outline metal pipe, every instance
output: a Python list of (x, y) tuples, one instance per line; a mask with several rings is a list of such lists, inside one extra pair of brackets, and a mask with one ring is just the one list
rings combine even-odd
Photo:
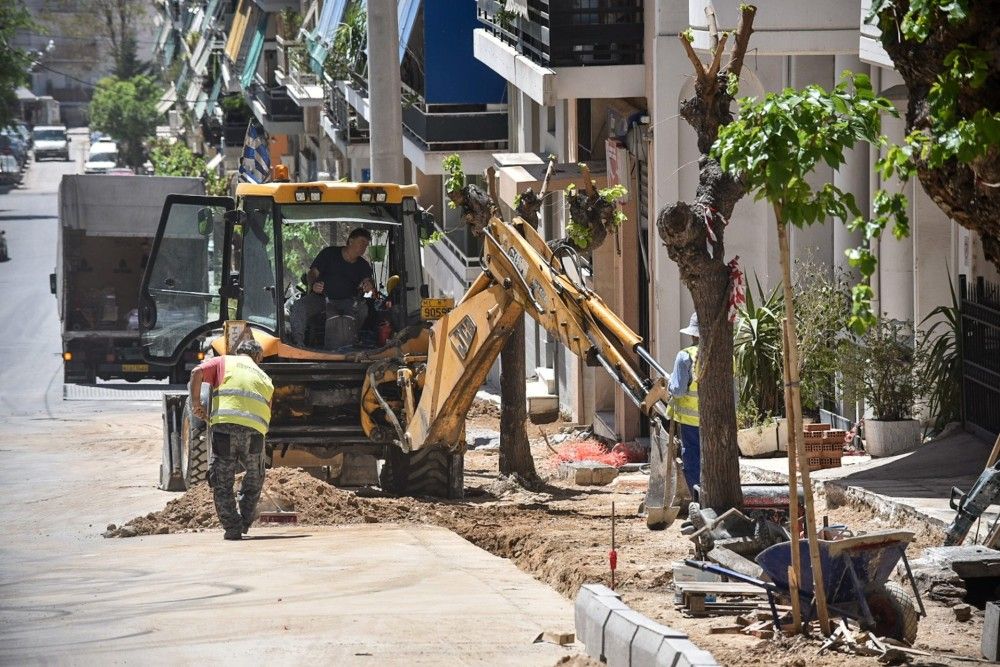
[(638, 356), (649, 364), (651, 368), (652, 368), (664, 378), (670, 378), (669, 374), (651, 355), (642, 345), (637, 345), (634, 349)]

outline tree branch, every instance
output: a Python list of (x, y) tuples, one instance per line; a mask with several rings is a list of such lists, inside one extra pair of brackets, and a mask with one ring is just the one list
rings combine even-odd
[(704, 66), (692, 46), (690, 42), (685, 35), (681, 34), (678, 37), (682, 44), (689, 59), (692, 63), (696, 72), (697, 77), (700, 81), (704, 78), (705, 74)]
[(743, 4), (741, 8), (741, 17), (737, 28), (732, 57), (726, 68), (726, 73), (739, 77), (743, 67), (745, 55), (748, 47), (750, 37), (753, 32), (753, 21), (757, 10), (756, 6)]
[(728, 38), (728, 33), (724, 33), (719, 41), (715, 51), (712, 63), (706, 74), (706, 78), (713, 81), (718, 74), (721, 67), (721, 62), (722, 58)]

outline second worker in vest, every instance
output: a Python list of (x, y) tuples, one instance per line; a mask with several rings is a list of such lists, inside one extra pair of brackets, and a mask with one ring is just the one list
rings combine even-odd
[(667, 388), (671, 396), (668, 414), (679, 426), (682, 446), (681, 453), (683, 474), (694, 501), (698, 500), (697, 486), (700, 485), (700, 444), (698, 386), (699, 369), (698, 358), (699, 328), (697, 314), (692, 314), (688, 327), (681, 329), (680, 333), (693, 337), (693, 344), (680, 351), (677, 355)]
[[(256, 508), (264, 484), (264, 439), (269, 428), (273, 385), (267, 374), (258, 367), (263, 355), (262, 348), (255, 340), (240, 342), (233, 355), (224, 355), (207, 360), (192, 371), (189, 388), (192, 411), (199, 418), (206, 419), (206, 411), (201, 402), (201, 384), (206, 381), (211, 387), (211, 412), (210, 417), (213, 460), (209, 469), (208, 480), (213, 492), (215, 506), (226, 540), (240, 540), (254, 521)], [(234, 497), (235, 476), (240, 464), (246, 472), (240, 488), (239, 501)]]

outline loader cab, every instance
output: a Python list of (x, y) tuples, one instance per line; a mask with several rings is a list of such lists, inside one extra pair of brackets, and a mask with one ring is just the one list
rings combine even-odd
[(371, 320), (358, 323), (358, 345), (377, 346), (388, 330), (396, 331), (420, 321), (423, 286), (418, 228), (425, 220), (416, 202), (417, 186), (317, 182), (297, 183), (239, 184), (235, 198), (170, 195), (166, 200), (140, 290), (140, 329), (146, 358), (152, 361), (174, 360), (195, 339), (222, 328), (224, 320), (243, 319), (290, 347), (328, 352), (344, 350), (340, 340), (336, 348), (325, 339), (322, 323), (302, 322), (300, 301), (309, 293), (303, 279), (319, 252), (330, 246), (343, 246), (352, 230), (363, 227), (372, 237), (364, 258), (373, 268), (376, 291), (363, 296), (370, 305)]

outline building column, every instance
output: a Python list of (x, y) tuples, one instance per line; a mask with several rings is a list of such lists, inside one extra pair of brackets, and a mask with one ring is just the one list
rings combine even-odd
[[(871, 169), (869, 158), (869, 148), (867, 144), (861, 144), (845, 152), (845, 163), (833, 175), (833, 184), (843, 191), (852, 194), (862, 212), (866, 211), (871, 198), (869, 188), (869, 176)], [(859, 231), (850, 231), (846, 226), (847, 221), (835, 220), (833, 232), (833, 267), (849, 272), (856, 280), (860, 275), (850, 267), (845, 253), (848, 249), (856, 247), (862, 242), (863, 234)], [(835, 77), (839, 78), (844, 69), (869, 75), (870, 67), (862, 62), (854, 55), (837, 55), (834, 59)]]

